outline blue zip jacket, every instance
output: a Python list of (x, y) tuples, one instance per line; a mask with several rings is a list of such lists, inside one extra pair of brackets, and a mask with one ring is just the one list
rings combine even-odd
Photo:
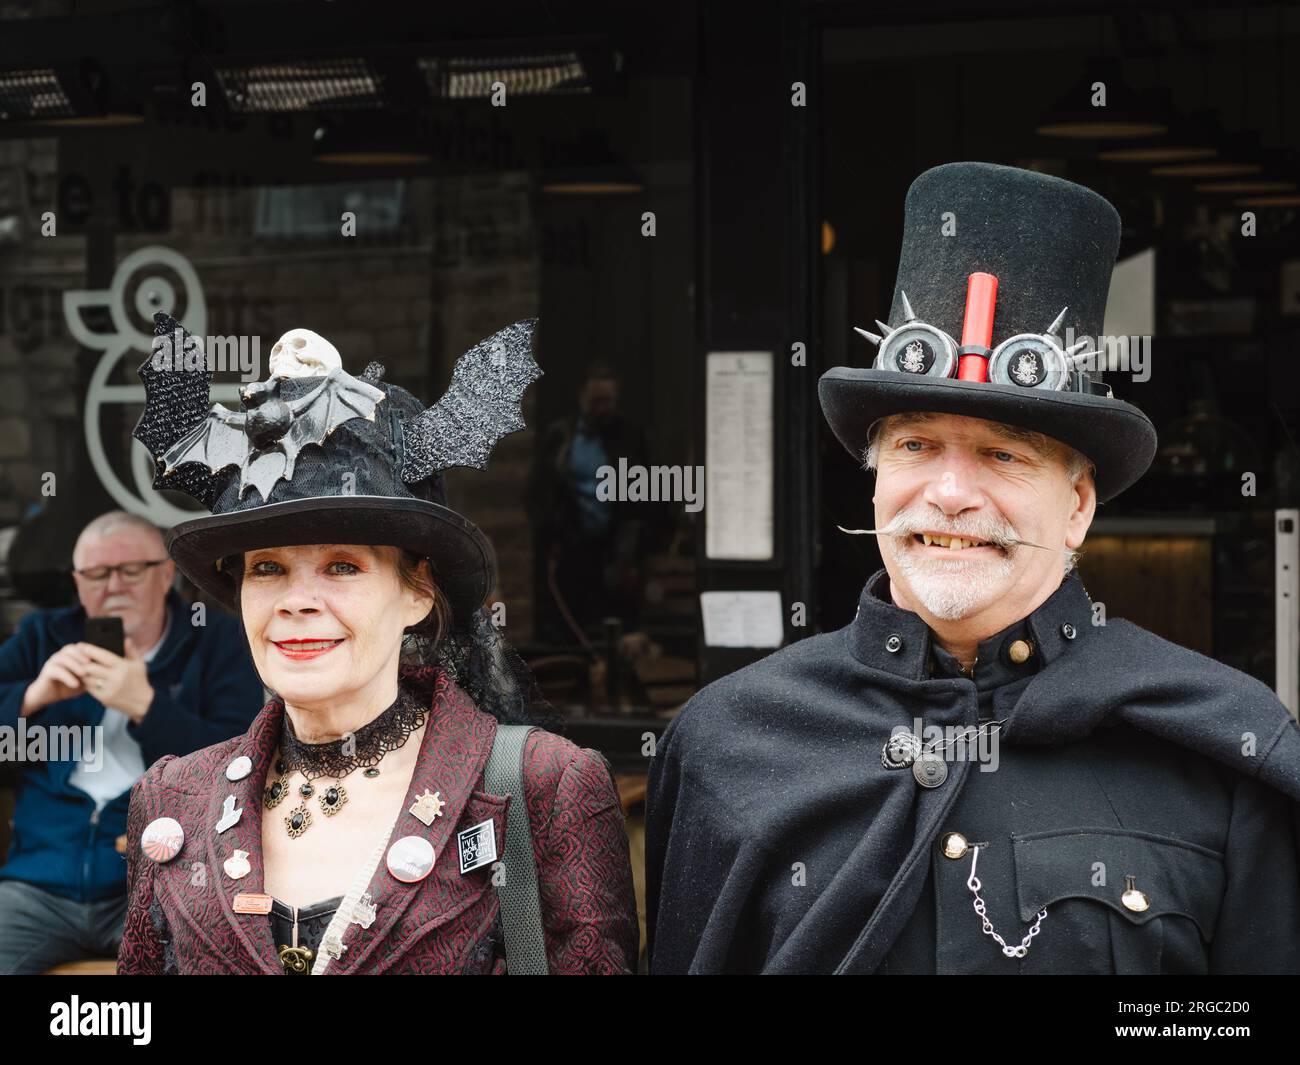
[[(209, 609), (203, 627), (191, 624), (191, 607), (173, 590), (166, 596), (172, 622), (164, 644), (147, 666), (147, 676), (156, 693), (145, 718), (127, 725), (127, 732), (140, 745), (146, 769), (165, 754), (185, 755), (244, 733), (263, 706), (263, 690), (237, 619)], [(115, 848), (116, 838), (126, 833), (130, 788), (97, 811), (93, 797), (70, 784), (74, 759), (18, 763), (13, 830), (7, 861), (0, 869), (0, 879), (21, 880), (56, 895), (82, 903), (126, 895), (127, 861)], [(16, 729), (24, 693), (44, 664), (59, 648), (84, 639), (85, 611), (78, 606), (30, 614), (0, 649), (0, 730)], [(106, 708), (89, 693), (50, 704), (25, 720), (27, 726), (95, 726), (101, 723)]]

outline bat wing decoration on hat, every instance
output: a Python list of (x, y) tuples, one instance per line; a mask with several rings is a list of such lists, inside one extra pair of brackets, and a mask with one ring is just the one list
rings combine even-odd
[[(155, 349), (138, 371), (146, 389), (146, 406), (133, 433), (155, 457), (154, 488), (184, 491), (210, 508), (218, 492), (218, 474), (234, 465), (240, 468), (239, 497), (254, 486), (265, 501), (279, 479), (292, 479), (297, 457), (305, 445), (321, 446), (335, 429), (354, 418), (374, 419), (377, 405), (388, 396), (371, 382), (382, 378), (382, 367), (357, 379), (336, 366), (323, 374), (290, 380), (282, 396), (282, 379), (275, 375), (241, 389), (242, 411), (234, 412), (219, 404), (209, 406), (209, 388), (213, 374), (199, 344), (169, 314), (155, 314)], [(437, 404), (406, 423), (402, 478), (409, 485), (451, 465), (485, 469), (492, 446), (503, 436), (524, 427), (521, 405), (523, 392), (542, 372), (531, 356), (536, 318), (513, 324), (476, 345), (457, 360), (450, 389)]]
[(443, 398), (405, 426), (406, 449), (401, 476), (409, 485), (439, 470), (457, 466), (486, 469), (492, 448), (501, 437), (525, 427), (521, 404), (524, 391), (543, 373), (531, 356), (536, 317), (510, 325), (472, 347), (458, 359), (452, 373), (452, 383)]

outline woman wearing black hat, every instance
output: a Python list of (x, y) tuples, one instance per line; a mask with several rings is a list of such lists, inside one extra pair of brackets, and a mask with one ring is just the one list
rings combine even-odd
[(428, 411), (410, 393), (382, 381), (383, 367), (373, 362), (359, 379), (344, 372), (336, 350), (314, 332), (294, 330), (272, 349), (269, 380), (245, 388), (241, 412), (207, 408), (209, 380), (191, 340), (172, 318), (158, 314), (154, 354), (140, 370), (149, 397), (136, 434), (158, 460), (155, 487), (185, 490), (213, 512), (172, 530), (167, 548), (197, 586), (238, 612), (258, 671), (273, 695), (246, 735), (188, 756), (157, 761), (132, 792), (128, 831), (129, 905), (119, 959), (119, 973), (622, 973), (635, 968), (638, 932), (623, 818), (606, 761), (541, 727), (550, 717), (526, 667), (501, 639), (482, 605), (494, 580), (494, 553), (480, 530), (446, 505), (441, 470), (458, 464), (483, 468), (495, 439), (522, 426), (519, 397), (540, 372), (530, 356), (535, 319), (506, 328), (461, 356), (448, 394)]

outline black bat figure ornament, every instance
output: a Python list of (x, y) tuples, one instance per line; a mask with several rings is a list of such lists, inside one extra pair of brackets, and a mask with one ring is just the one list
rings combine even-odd
[(335, 367), (325, 374), (298, 379), (293, 388), (308, 388), (302, 395), (288, 399), (281, 396), (282, 381), (277, 375), (241, 390), (242, 410), (234, 413), (218, 403), (209, 407), (209, 386), (213, 375), (196, 341), (169, 314), (155, 314), (155, 350), (138, 371), (146, 387), (146, 405), (134, 433), (156, 459), (155, 488), (182, 490), (210, 507), (218, 488), (216, 475), (232, 466), (240, 466), (239, 498), (251, 487), (257, 488), (265, 501), (279, 479), (291, 479), (298, 455), (307, 444), (321, 445), (339, 425), (353, 418), (374, 419), (375, 406), (386, 397), (383, 391)]
[(292, 419), (292, 412), (279, 394), (279, 379), (273, 378), (266, 382), (254, 382), (241, 391), (241, 398), (247, 414), (245, 428), (246, 433), (256, 449), (263, 450), (271, 448), (289, 429)]
[(376, 405), (386, 397), (381, 390), (339, 369), (333, 369), (303, 396), (287, 401), (280, 398), (280, 381), (276, 378), (250, 385), (242, 393), (245, 410), (239, 414), (217, 403), (206, 419), (174, 444), (163, 456), (164, 477), (187, 462), (199, 462), (215, 473), (233, 465), (241, 466), (239, 495), (242, 499), (249, 487), (256, 487), (265, 501), (278, 480), (293, 478), (297, 457), (305, 445), (322, 445), (333, 431), (352, 418), (373, 419)]
[[(184, 491), (210, 508), (220, 489), (216, 475), (233, 466), (240, 466), (239, 499), (254, 486), (266, 500), (279, 479), (293, 479), (297, 457), (306, 445), (322, 446), (333, 431), (354, 417), (374, 421), (376, 405), (388, 397), (377, 385), (383, 377), (383, 365), (373, 362), (359, 379), (342, 370), (336, 357), (306, 359), (313, 371), (287, 374), (275, 371), (267, 381), (254, 383), (241, 390), (241, 411), (208, 404), (211, 373), (194, 341), (172, 317), (155, 314), (156, 346), (183, 351), (184, 359), (150, 358), (138, 370), (146, 388), (146, 406), (134, 433), (156, 459), (155, 488)], [(503, 436), (524, 427), (521, 405), (523, 393), (542, 373), (532, 356), (537, 319), (524, 319), (479, 342), (456, 361), (451, 385), (438, 403), (402, 423), (402, 480), (411, 485), (453, 465), (485, 469), (493, 445)], [(328, 342), (310, 333), (319, 349), (334, 352)]]

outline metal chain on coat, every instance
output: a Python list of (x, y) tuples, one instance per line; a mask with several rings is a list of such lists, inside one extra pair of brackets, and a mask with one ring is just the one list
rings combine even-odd
[(1027, 953), (1032, 938), (1038, 934), (1040, 925), (1047, 913), (1046, 908), (1038, 912), (1036, 920), (1019, 945), (1012, 947), (996, 932), (986, 913), (985, 904), (978, 892), (982, 884), (975, 874), (979, 850), (979, 845), (973, 847), (972, 869), (967, 885), (974, 895), (973, 907), (981, 918), (983, 932), (993, 938), (1001, 947), (1003, 954), (1009, 957), (1024, 957)]

